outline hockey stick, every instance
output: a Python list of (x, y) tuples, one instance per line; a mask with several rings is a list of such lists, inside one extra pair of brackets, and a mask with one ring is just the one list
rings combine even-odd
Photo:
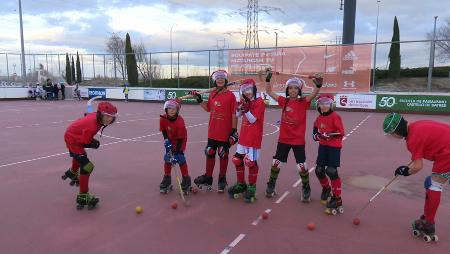
[[(229, 87), (236, 86), (240, 86), (244, 79), (238, 79), (240, 80), (233, 81), (227, 84), (226, 86), (227, 88)], [(210, 93), (218, 89), (215, 87), (212, 88), (206, 89), (207, 90), (198, 91), (197, 94), (203, 94)], [(177, 98), (180, 100), (189, 99), (195, 97), (192, 94), (188, 94), (180, 97)]]
[(275, 75), (285, 75), (298, 77), (303, 78), (307, 78), (311, 79), (316, 78), (322, 78), (323, 76), (323, 74), (321, 73), (315, 73), (314, 75), (298, 74), (287, 73), (275, 71), (274, 70), (273, 72), (271, 68), (267, 68), (264, 70), (262, 70), (258, 72), (258, 76), (259, 76), (261, 80), (261, 76), (269, 71), (271, 71), (274, 76)]
[[(357, 218), (367, 207), (368, 207), (370, 203), (374, 201), (377, 197), (379, 195), (384, 191), (385, 191), (390, 184), (391, 184), (397, 179), (398, 175), (396, 175), (374, 195), (370, 198), (368, 202), (360, 209), (356, 215)], [(411, 161), (408, 165), (408, 167), (411, 166), (412, 162)]]
[(93, 101), (97, 99), (102, 98), (102, 96), (96, 96), (88, 100), (87, 105), (87, 113), (91, 113), (94, 112), (93, 106), (92, 105)]
[(176, 179), (179, 191), (179, 193), (181, 197), (182, 201), (185, 206), (189, 206), (190, 205), (188, 201), (185, 199), (185, 195), (183, 191), (181, 186), (181, 182), (177, 171), (175, 167), (175, 164), (171, 161), (173, 161), (173, 157), (174, 157), (172, 152), (170, 152), (171, 163), (172, 171), (173, 172), (175, 172)]

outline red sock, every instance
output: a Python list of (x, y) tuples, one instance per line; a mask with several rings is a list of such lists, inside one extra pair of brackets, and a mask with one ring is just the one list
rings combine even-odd
[(236, 166), (237, 180), (238, 183), (245, 183), (245, 166), (243, 165), (239, 166)]
[(256, 184), (259, 168), (258, 165), (256, 165), (250, 168), (249, 169), (249, 177), (248, 175), (249, 180), (249, 184)]
[(321, 179), (319, 179), (319, 181), (321, 185), (321, 186), (325, 188), (325, 187), (329, 187), (330, 183), (329, 185), (329, 181), (327, 177), (326, 176)]
[(219, 176), (225, 176), (227, 172), (228, 162), (229, 161), (227, 156), (227, 158), (225, 159), (220, 158), (220, 169)]
[(72, 166), (71, 168), (74, 173), (77, 173), (79, 169), (79, 165), (78, 161), (77, 161), (74, 159), (72, 159)]
[(212, 176), (215, 164), (215, 157), (211, 158), (207, 157), (206, 162), (206, 175), (208, 176)]
[(428, 189), (426, 191), (426, 197), (424, 211), (425, 218), (428, 222), (433, 223), (435, 223), (434, 219), (438, 208), (440, 203), (441, 191), (436, 191)]
[(89, 175), (81, 174), (79, 178), (80, 188), (80, 193), (87, 193), (89, 190), (88, 186), (89, 180)]
[(164, 165), (164, 175), (169, 176), (171, 175), (171, 169), (172, 167), (170, 163), (165, 162)]
[(333, 195), (339, 197), (341, 194), (341, 180), (342, 179), (338, 178), (334, 180), (331, 180), (332, 191)]
[(186, 176), (190, 175), (188, 173), (188, 168), (187, 163), (183, 163), (185, 164), (180, 165), (180, 169), (182, 176)]

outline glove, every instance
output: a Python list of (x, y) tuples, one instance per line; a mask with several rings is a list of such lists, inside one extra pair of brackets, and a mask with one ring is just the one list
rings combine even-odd
[(173, 146), (171, 141), (167, 139), (165, 139), (164, 144), (166, 151), (166, 153), (168, 153), (172, 150)]
[(242, 114), (243, 114), (247, 113), (250, 109), (250, 102), (248, 102), (244, 100), (245, 101), (242, 101), (239, 107), (239, 109), (241, 113)]
[(191, 91), (188, 94), (192, 95), (194, 98), (198, 103), (202, 103), (203, 101), (201, 94), (199, 94), (199, 92), (195, 90)]
[(100, 145), (100, 142), (98, 140), (94, 139), (93, 139), (90, 144), (88, 144), (84, 145), (84, 148), (87, 148), (98, 149)]
[(323, 78), (321, 77), (315, 77), (313, 78), (312, 79), (313, 83), (315, 84), (317, 88), (321, 88), (323, 84)]
[(239, 137), (238, 133), (236, 129), (232, 129), (231, 134), (230, 132), (229, 140), (230, 146), (231, 146), (237, 143)]
[(410, 168), (407, 166), (402, 166), (398, 167), (395, 171), (395, 176), (401, 175), (405, 176), (409, 176), (410, 175), (409, 170)]
[(273, 74), (271, 69), (269, 68), (267, 68), (266, 71), (266, 76), (265, 80), (266, 82), (270, 82), (271, 79)]
[(319, 133), (314, 133), (313, 136), (313, 140), (316, 141), (320, 141), (321, 140), (320, 135)]
[(181, 165), (186, 163), (186, 160), (184, 154), (180, 152), (177, 153), (176, 152), (172, 159), (172, 164), (177, 164)]
[(320, 138), (323, 140), (327, 140), (331, 139), (331, 136), (328, 135), (328, 133), (320, 133)]

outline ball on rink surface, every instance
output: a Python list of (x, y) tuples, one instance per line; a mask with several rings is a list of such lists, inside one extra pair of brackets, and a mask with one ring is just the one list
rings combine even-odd
[(316, 227), (315, 223), (311, 222), (310, 221), (307, 225), (307, 229), (311, 231), (315, 229)]
[(198, 189), (197, 188), (193, 188), (192, 191), (193, 194), (197, 194), (198, 193)]
[(356, 225), (360, 225), (360, 219), (358, 218), (354, 218), (353, 220), (353, 224)]
[(137, 206), (135, 209), (135, 211), (137, 214), (141, 214), (143, 212), (143, 208), (141, 206)]
[(267, 220), (269, 216), (270, 215), (266, 212), (263, 212), (261, 216), (263, 220)]
[(173, 209), (177, 209), (178, 205), (177, 202), (173, 202), (171, 205), (172, 210)]

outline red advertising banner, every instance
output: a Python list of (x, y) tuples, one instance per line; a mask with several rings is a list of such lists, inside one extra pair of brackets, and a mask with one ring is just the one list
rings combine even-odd
[[(290, 78), (296, 74), (312, 75), (316, 73), (322, 73), (324, 78), (324, 83), (322, 92), (338, 93), (353, 93), (370, 92), (372, 45), (361, 45), (341, 46), (337, 45), (335, 46), (322, 46), (290, 48), (239, 50), (230, 50), (228, 53), (228, 69), (230, 76), (230, 81), (246, 78), (253, 78), (258, 84), (259, 91), (264, 91), (264, 77), (262, 80), (257, 75), (258, 72), (270, 66), (274, 72), (278, 72), (281, 74), (273, 76), (274, 90), (280, 92), (285, 90), (285, 82)], [(304, 88), (304, 92), (311, 92), (314, 85), (311, 79), (305, 78), (301, 78), (305, 83)]]

